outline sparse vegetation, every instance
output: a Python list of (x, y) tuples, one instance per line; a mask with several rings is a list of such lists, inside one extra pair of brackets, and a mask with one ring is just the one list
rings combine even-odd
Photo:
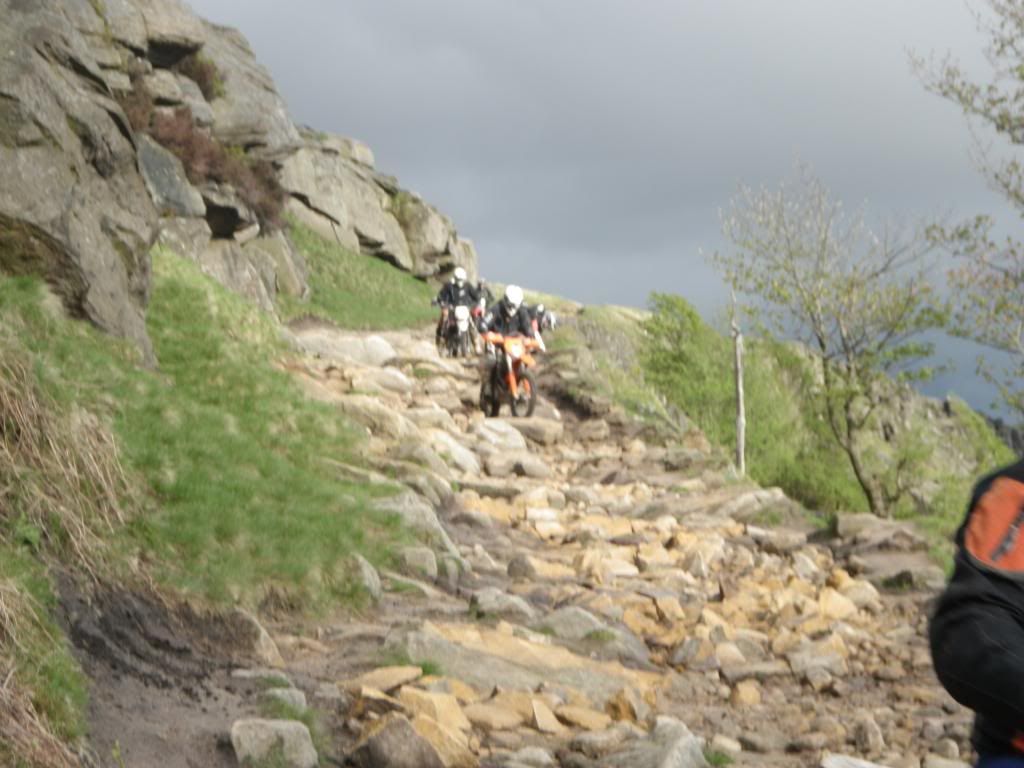
[(310, 274), (311, 297), (307, 302), (282, 296), (280, 310), (283, 317), (290, 319), (302, 316), (311, 316), (330, 321), (343, 328), (374, 330), (423, 326), (436, 318), (431, 303), (435, 291), (426, 283), (396, 270), (385, 262), (354, 253), (324, 239), (310, 229), (291, 221), (290, 234), (295, 245), (306, 258)]
[(615, 640), (618, 637), (614, 631), (606, 629), (597, 629), (589, 632), (584, 636), (584, 641), (596, 645), (605, 645)]
[(225, 95), (225, 87), (222, 73), (213, 61), (198, 51), (183, 58), (172, 69), (195, 82), (206, 100), (211, 102)]
[(717, 768), (731, 765), (734, 761), (732, 757), (726, 753), (708, 748), (704, 749), (704, 757), (710, 766)]
[(69, 406), (84, 402), (112, 421), (123, 448), (123, 461), (148, 484), (155, 510), (124, 525), (111, 539), (114, 548), (152, 560), (159, 580), (213, 599), (255, 604), (273, 591), (292, 595), (298, 605), (312, 608), (330, 603), (360, 604), (363, 596), (344, 564), (348, 554), (357, 550), (376, 562), (388, 562), (390, 546), (403, 538), (396, 518), (373, 512), (371, 490), (336, 478), (323, 459), (330, 457), (355, 457), (360, 441), (335, 411), (306, 399), (286, 373), (273, 367), (273, 359), (285, 353), (272, 320), (202, 276), (194, 265), (159, 249), (154, 254), (154, 286), (147, 324), (161, 364), (159, 375), (140, 369), (127, 349), (86, 326), (48, 314), (41, 306), (41, 287), (33, 281), (5, 280), (0, 284), (0, 325), (11, 329), (30, 348), (44, 388)]
[(307, 727), (318, 754), (322, 756), (327, 753), (330, 747), (330, 737), (325, 723), (326, 719), (323, 713), (312, 707), (300, 708), (278, 698), (267, 696), (261, 702), (261, 713), (265, 718), (279, 720), (291, 720), (303, 723)]

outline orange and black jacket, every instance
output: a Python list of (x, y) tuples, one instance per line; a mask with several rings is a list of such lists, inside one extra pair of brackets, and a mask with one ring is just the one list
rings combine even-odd
[(973, 739), (974, 747), (981, 755), (1024, 754), (1024, 459), (983, 479), (976, 487), (965, 519), (956, 535), (957, 550), (953, 576), (937, 603), (930, 622), (930, 643), (935, 670), (944, 687), (960, 703), (976, 712)]

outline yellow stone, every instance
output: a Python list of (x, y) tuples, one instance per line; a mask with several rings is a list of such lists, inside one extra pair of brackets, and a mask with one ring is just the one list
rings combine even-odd
[(733, 690), (730, 699), (731, 703), (735, 706), (739, 707), (754, 706), (761, 703), (761, 696), (760, 687), (756, 681), (752, 680), (746, 680), (737, 684)]
[(597, 731), (604, 730), (611, 725), (612, 719), (606, 714), (587, 707), (568, 705), (557, 708), (556, 714), (560, 720), (568, 725), (590, 731)]
[(657, 622), (648, 617), (645, 613), (635, 608), (628, 608), (623, 613), (622, 621), (633, 633), (639, 636), (654, 635), (659, 633), (660, 628)]
[(352, 680), (339, 683), (339, 687), (347, 691), (356, 690), (362, 687), (376, 689), (386, 692), (392, 691), (417, 680), (422, 676), (422, 668), (415, 666), (393, 666), (379, 668), (358, 677)]
[(488, 703), (517, 712), (525, 721), (529, 721), (533, 715), (533, 697), (528, 693), (520, 691), (501, 691), (491, 699)]
[(630, 688), (623, 688), (605, 703), (605, 711), (614, 721), (630, 721), (635, 722), (639, 721), (638, 710), (642, 707), (638, 694)]
[(416, 733), (432, 745), (438, 754), (445, 768), (477, 768), (479, 762), (470, 750), (467, 736), (440, 723), (427, 715), (419, 714), (411, 721)]
[(538, 699), (533, 699), (531, 703), (531, 716), (530, 721), (532, 726), (538, 731), (542, 733), (555, 734), (562, 734), (567, 730), (557, 718), (548, 705), (544, 702)]
[(472, 724), (488, 731), (493, 730), (509, 730), (517, 728), (525, 722), (524, 718), (514, 710), (487, 703), (477, 703), (466, 706), (464, 713)]
[(686, 615), (681, 606), (677, 598), (673, 596), (664, 596), (655, 598), (655, 603), (659, 618), (663, 621), (670, 622), (681, 621), (685, 619)]
[(410, 715), (425, 715), (443, 724), (447, 727), (465, 731), (471, 730), (471, 724), (462, 711), (456, 699), (452, 694), (444, 693), (434, 693), (406, 686), (399, 691), (398, 699), (406, 709)]
[(843, 620), (855, 615), (858, 609), (851, 600), (830, 587), (822, 589), (818, 599), (819, 609), (823, 617), (831, 619)]
[(401, 710), (403, 706), (398, 700), (377, 689), (364, 686), (347, 689), (356, 699), (352, 709), (352, 716), (359, 718), (369, 713), (380, 715)]
[[(468, 684), (458, 679), (447, 677), (436, 677), (431, 679), (431, 684), (427, 687), (434, 688), (439, 691), (452, 694), (460, 703), (464, 704), (473, 703), (481, 700), (482, 696), (478, 691)], [(419, 683), (426, 686), (426, 677)]]

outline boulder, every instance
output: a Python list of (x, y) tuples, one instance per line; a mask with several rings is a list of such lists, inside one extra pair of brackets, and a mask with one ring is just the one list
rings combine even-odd
[(142, 79), (145, 87), (153, 98), (156, 104), (162, 106), (174, 106), (182, 103), (184, 96), (179, 83), (174, 73), (165, 69), (156, 69)]
[(142, 15), (146, 29), (147, 57), (157, 66), (170, 67), (189, 54), (197, 51), (203, 46), (205, 37), (202, 23), (182, 0), (132, 0)]
[(433, 551), (426, 547), (405, 547), (400, 554), (400, 559), (403, 570), (410, 575), (421, 578), (425, 578), (433, 582), (438, 578), (438, 567), (436, 557)]
[(467, 474), (476, 475), (480, 474), (481, 470), (480, 464), (476, 454), (457, 440), (453, 435), (448, 432), (437, 429), (429, 429), (426, 434), (435, 450), (452, 466)]
[(245, 244), (243, 249), (250, 261), (264, 274), (274, 274), (274, 294), (282, 294), (297, 298), (304, 298), (309, 294), (308, 277), (308, 267), (302, 254), (292, 246), (286, 235), (280, 231), (267, 236), (259, 237)]
[(246, 230), (256, 223), (256, 215), (239, 197), (235, 189), (225, 184), (207, 183), (201, 186), (200, 192), (206, 209), (206, 218), (215, 238), (234, 238), (237, 234)]
[(161, 218), (158, 239), (158, 243), (182, 257), (199, 262), (201, 255), (209, 245), (213, 235), (205, 219), (186, 219), (174, 217)]
[(0, 100), (0, 271), (12, 274), (33, 274), (46, 278), (73, 315), (86, 317), (104, 330), (132, 341), (149, 361), (154, 360), (143, 317), (149, 289), (150, 262), (148, 252), (156, 232), (157, 213), (146, 190), (123, 112), (110, 96), (103, 75), (82, 35), (65, 12), (66, 2), (41, 0), (31, 3), (5, 3), (0, 11), (5, 21), (0, 26), (0, 81), (5, 95)]
[(369, 725), (348, 759), (358, 768), (446, 768), (434, 747), (418, 733), (408, 719), (398, 713), (393, 713)]
[[(429, 277), (454, 268), (448, 247), (454, 238), (454, 227), (451, 221), (417, 196), (403, 190), (397, 193), (391, 200), (391, 209), (406, 238), (412, 264), (411, 272), (421, 277)], [(467, 275), (471, 281), (476, 279), (475, 263), (472, 275)]]
[(307, 702), (305, 694), (299, 689), (288, 687), (282, 687), (278, 688), (271, 688), (263, 692), (266, 699), (278, 701), (297, 711), (304, 711), (307, 707)]
[[(300, 138), (297, 130), (288, 115), (285, 104), (268, 72), (256, 59), (245, 37), (236, 30), (203, 22), (204, 54), (217, 66), (224, 83), (224, 95), (214, 100), (211, 105), (214, 115), (213, 134), (225, 144), (249, 147), (257, 144), (272, 149), (298, 144)], [(148, 0), (155, 3), (163, 0)]]
[(497, 616), (527, 621), (532, 620), (535, 616), (536, 612), (524, 599), (518, 596), (508, 594), (495, 587), (487, 587), (472, 594), (470, 602), (470, 611), (489, 616)]
[(382, 258), (407, 271), (412, 271), (414, 265), (404, 233), (391, 211), (391, 198), (362, 167), (342, 157), (338, 152), (315, 142), (309, 142), (282, 159), (281, 183), (286, 190), (313, 211), (329, 218), (334, 225), (338, 241), (345, 246), (366, 254)]
[(476, 768), (480, 763), (469, 749), (465, 736), (452, 729), (449, 722), (436, 719), (424, 714), (417, 714), (412, 721), (412, 726), (420, 736), (433, 746), (441, 760), (445, 768)]
[(236, 608), (229, 616), (232, 634), (236, 641), (236, 647), (238, 651), (252, 656), (267, 666), (279, 668), (284, 666), (284, 661), (275, 642), (255, 616), (241, 608)]
[(195, 123), (201, 127), (208, 128), (213, 125), (214, 115), (212, 108), (204, 96), (197, 83), (187, 76), (178, 73), (174, 73), (175, 80), (180, 94), (180, 100), (183, 105), (189, 108)]
[(382, 337), (374, 335), (368, 336), (345, 336), (329, 330), (314, 329), (302, 332), (298, 336), (303, 347), (310, 353), (329, 360), (346, 361), (368, 366), (381, 366), (398, 355), (392, 345)]
[(551, 476), (551, 470), (542, 458), (528, 452), (518, 452), (514, 453), (494, 452), (485, 457), (484, 466), (488, 475), (492, 477), (507, 477), (513, 475), (525, 476), (536, 479), (545, 479)]
[(133, 0), (104, 0), (102, 8), (106, 25), (104, 33), (109, 35), (116, 42), (139, 54), (144, 54), (148, 46), (146, 22), (139, 5)]
[(463, 558), (441, 524), (433, 508), (414, 492), (407, 491), (396, 496), (378, 500), (374, 505), (378, 511), (397, 514), (409, 528), (420, 533), (450, 554), (457, 558), (460, 564), (465, 565)]
[(686, 725), (674, 718), (662, 716), (658, 717), (654, 728), (646, 738), (630, 742), (625, 749), (617, 751), (603, 760), (599, 765), (614, 768), (621, 766), (629, 766), (633, 768), (707, 768), (708, 764), (704, 758), (701, 740), (690, 732)]
[(379, 602), (383, 595), (382, 587), (379, 575), (375, 567), (361, 555), (357, 554), (352, 556), (352, 562), (357, 575), (358, 581), (363, 587), (374, 603)]
[(473, 433), (480, 441), (482, 445), (503, 451), (527, 451), (527, 444), (522, 434), (507, 422), (501, 419), (487, 419), (477, 423), (473, 428)]
[(561, 439), (563, 432), (563, 426), (561, 422), (552, 419), (534, 418), (512, 418), (507, 422), (527, 438), (536, 443), (547, 446), (553, 445)]
[(368, 428), (373, 435), (399, 441), (413, 440), (423, 443), (424, 437), (417, 427), (400, 413), (377, 398), (364, 395), (348, 395), (338, 400), (337, 405), (343, 413), (354, 421)]
[(163, 216), (203, 218), (206, 214), (206, 207), (202, 195), (189, 181), (180, 160), (173, 154), (146, 135), (141, 135), (137, 138), (139, 167), (154, 204)]
[(202, 271), (229, 290), (245, 298), (266, 312), (274, 312), (274, 298), (276, 294), (276, 280), (272, 271), (268, 270), (265, 264), (254, 263), (239, 244), (231, 240), (213, 239), (199, 255), (197, 261)]
[(231, 729), (231, 742), (239, 764), (258, 763), (275, 758), (273, 753), (278, 752), (285, 768), (314, 768), (320, 763), (308, 729), (302, 722), (288, 720), (243, 719), (235, 722)]

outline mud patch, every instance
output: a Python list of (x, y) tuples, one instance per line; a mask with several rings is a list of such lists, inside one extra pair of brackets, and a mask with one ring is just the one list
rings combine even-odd
[(231, 678), (231, 669), (240, 663), (239, 645), (232, 642), (237, 625), (228, 618), (201, 614), (187, 606), (175, 606), (153, 595), (118, 589), (100, 589), (88, 595), (67, 579), (60, 584), (62, 618), (77, 657), (90, 680), (89, 749), (97, 766), (142, 766), (159, 765), (163, 768), (226, 767), (237, 765), (227, 737), (233, 720), (254, 715), (254, 698), (245, 683)]

